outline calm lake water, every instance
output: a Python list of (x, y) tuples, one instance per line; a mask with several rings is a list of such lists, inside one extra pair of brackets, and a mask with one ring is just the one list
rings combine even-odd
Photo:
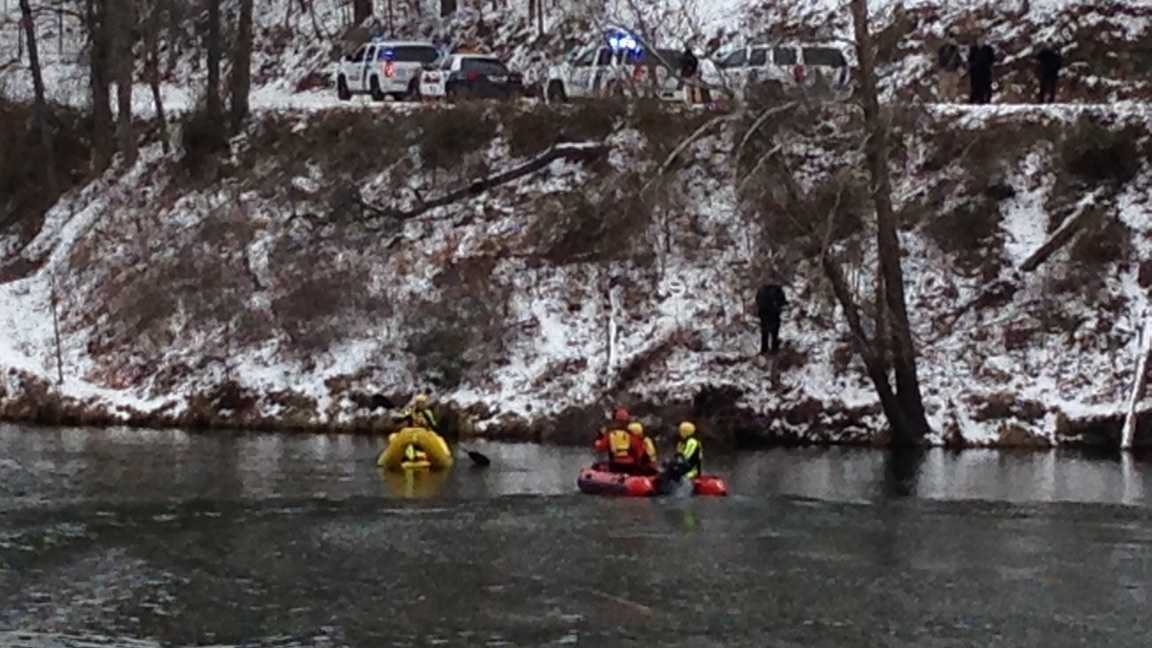
[(175, 431), (53, 429), (0, 426), (0, 646), (266, 646), (488, 645), (899, 646), (1152, 645), (1149, 599), (1152, 579), (1152, 463), (1117, 454), (962, 452), (931, 451), (904, 456), (859, 449), (792, 449), (707, 457), (709, 471), (727, 476), (733, 496), (725, 499), (608, 499), (578, 495), (573, 480), (591, 454), (581, 449), (478, 443), (468, 446), (491, 457), (491, 468), (473, 468), (465, 457), (452, 472), (411, 478), (379, 471), (373, 466), (380, 440), (345, 436), (192, 434)]

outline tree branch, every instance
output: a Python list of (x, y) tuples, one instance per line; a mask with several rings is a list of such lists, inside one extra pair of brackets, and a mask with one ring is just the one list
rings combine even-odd
[(490, 189), (542, 170), (559, 158), (574, 161), (590, 161), (602, 156), (608, 151), (608, 146), (601, 143), (562, 143), (555, 145), (543, 153), (528, 161), (499, 173), (474, 180), (466, 185), (430, 199), (411, 209), (404, 210), (391, 207), (374, 205), (365, 201), (360, 201), (362, 208), (372, 212), (374, 217), (403, 221), (419, 217), (434, 209), (482, 194)]

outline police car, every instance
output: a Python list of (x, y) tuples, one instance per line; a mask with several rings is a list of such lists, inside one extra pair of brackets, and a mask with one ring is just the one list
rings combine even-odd
[(439, 63), (443, 55), (431, 42), (374, 40), (359, 47), (355, 52), (344, 57), (336, 67), (335, 82), (339, 99), (347, 101), (355, 94), (369, 94), (374, 100), (381, 101), (388, 96), (398, 99), (416, 99), (419, 93), (419, 77), (423, 66)]
[(624, 30), (610, 30), (605, 33), (604, 40), (572, 51), (561, 64), (550, 67), (544, 90), (544, 99), (550, 103), (559, 103), (574, 99), (609, 97), (633, 97), (654, 96), (664, 99), (675, 99), (683, 95), (672, 71), (678, 63), (679, 52), (669, 49), (649, 49), (635, 36)]
[(837, 43), (779, 43), (775, 44), (754, 44), (727, 51), (717, 58), (715, 68), (705, 73), (704, 81), (727, 87), (742, 99), (746, 99), (750, 91), (758, 87), (774, 91), (782, 91), (801, 88), (827, 91), (834, 96), (847, 98), (852, 92), (853, 75), (847, 49)]
[(520, 73), (511, 72), (505, 64), (492, 55), (473, 53), (456, 53), (445, 58), (442, 63), (425, 67), (420, 76), (419, 90), (422, 97), (455, 100), (461, 98), (514, 98), (524, 95), (523, 78)]

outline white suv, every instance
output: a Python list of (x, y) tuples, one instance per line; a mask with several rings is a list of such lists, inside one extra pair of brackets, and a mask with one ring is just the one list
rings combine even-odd
[(419, 94), (419, 77), (423, 66), (436, 63), (443, 57), (442, 52), (429, 42), (373, 41), (360, 47), (353, 53), (343, 58), (337, 66), (335, 80), (338, 97), (342, 100), (349, 100), (353, 94), (369, 94), (374, 100), (381, 101), (388, 95), (398, 99), (416, 99)]
[(709, 70), (704, 80), (731, 89), (740, 99), (747, 99), (750, 89), (762, 87), (775, 91), (797, 88), (826, 90), (839, 97), (847, 97), (852, 92), (853, 74), (847, 51), (842, 45), (811, 43), (803, 44), (750, 45), (729, 51), (716, 60), (715, 70)]
[[(611, 39), (607, 45), (592, 45), (572, 51), (561, 64), (550, 67), (544, 89), (544, 98), (549, 103), (561, 103), (571, 99), (655, 96), (664, 99), (677, 99), (682, 93), (670, 67), (678, 65), (679, 53), (669, 49), (656, 49), (654, 55), (634, 41)], [(650, 72), (655, 72), (655, 84), (649, 76)]]

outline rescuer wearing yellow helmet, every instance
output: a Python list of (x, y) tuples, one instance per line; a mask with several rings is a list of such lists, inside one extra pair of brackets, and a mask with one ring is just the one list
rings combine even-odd
[(402, 419), (408, 427), (421, 428), (427, 429), (431, 431), (437, 431), (437, 420), (434, 413), (429, 405), (429, 400), (427, 396), (423, 394), (418, 394), (414, 397), (412, 407), (404, 412)]
[(645, 435), (643, 425), (639, 422), (633, 422), (628, 425), (628, 431), (633, 438), (637, 456), (637, 466), (641, 468), (650, 468), (655, 466), (657, 462), (657, 454), (653, 440)]
[(680, 423), (678, 430), (680, 439), (677, 445), (675, 461), (677, 465), (675, 471), (680, 478), (694, 479), (701, 474), (703, 453), (701, 444), (696, 435), (696, 428), (693, 423), (685, 421)]

